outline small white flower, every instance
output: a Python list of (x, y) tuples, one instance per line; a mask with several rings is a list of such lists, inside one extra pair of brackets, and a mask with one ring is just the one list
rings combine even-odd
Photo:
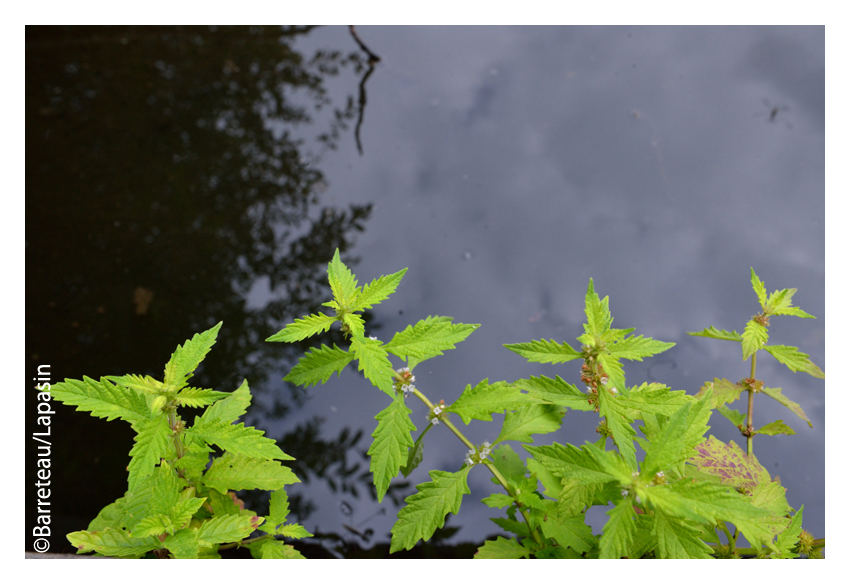
[(436, 406), (433, 411), (434, 415), (440, 415), (442, 411), (442, 406)]
[(617, 389), (616, 388), (612, 386), (611, 390), (612, 394), (617, 395), (619, 393)]
[(603, 376), (601, 379), (601, 383), (604, 385), (607, 385), (609, 379), (607, 376)]
[(640, 473), (636, 471), (631, 474), (632, 478), (636, 478), (640, 476)]
[(641, 500), (639, 496), (636, 496), (635, 499), (638, 504), (642, 503), (641, 502)]
[(431, 424), (435, 426), (439, 424), (439, 419), (435, 418), (431, 418), (430, 421)]
[(592, 392), (592, 387), (590, 385), (586, 385), (586, 389), (588, 394), (591, 394)]
[(621, 491), (621, 496), (625, 498), (626, 497), (627, 497), (629, 493), (628, 490), (624, 489), (622, 490)]
[(377, 337), (371, 336), (368, 338), (371, 340), (378, 340)]
[(475, 463), (472, 459), (471, 457), (467, 456), (464, 461), (467, 466), (473, 466)]
[(662, 471), (660, 471), (656, 473), (656, 477), (660, 479), (664, 477), (664, 472)]

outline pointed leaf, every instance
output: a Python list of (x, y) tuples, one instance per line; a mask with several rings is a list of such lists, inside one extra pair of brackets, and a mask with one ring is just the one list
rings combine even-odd
[(143, 395), (135, 389), (117, 386), (103, 377), (99, 382), (84, 376), (82, 381), (67, 379), (63, 382), (52, 385), (50, 394), (51, 398), (72, 406), (77, 406), (77, 411), (89, 411), (92, 416), (105, 418), (109, 421), (119, 418), (134, 424), (145, 422), (152, 416)]
[(751, 356), (764, 346), (768, 339), (768, 331), (766, 326), (754, 320), (751, 320), (747, 322), (743, 336), (742, 344), (743, 356), (743, 361)]
[(783, 395), (781, 388), (775, 388), (763, 387), (760, 392), (769, 396), (783, 404), (802, 419), (806, 421), (811, 428), (812, 424), (807, 417), (800, 405)]
[(181, 406), (190, 407), (202, 407), (213, 404), (218, 401), (226, 397), (231, 394), (223, 392), (215, 391), (211, 389), (205, 389), (186, 387), (176, 397), (177, 404)]
[(712, 405), (716, 408), (726, 403), (730, 403), (739, 399), (741, 392), (745, 389), (743, 385), (734, 383), (726, 379), (714, 378), (713, 382), (706, 382), (700, 389), (696, 397), (702, 397), (709, 389), (713, 390)]
[(528, 343), (505, 344), (504, 347), (525, 358), (530, 362), (549, 363), (555, 364), (564, 363), (582, 357), (581, 353), (572, 348), (566, 343), (557, 343), (552, 340), (547, 341), (543, 340), (538, 341), (534, 340)]
[(632, 542), (637, 533), (637, 517), (631, 499), (623, 499), (615, 507), (607, 512), (610, 518), (603, 528), (603, 534), (600, 539), (599, 544), (600, 550), (599, 555), (600, 559), (614, 559), (627, 556)]
[(443, 355), (442, 351), (454, 349), (456, 344), (462, 341), (473, 331), (481, 325), (474, 324), (453, 323), (451, 317), (434, 317), (430, 316), (395, 334), (391, 341), (384, 345), (386, 350), (400, 358), (407, 359), (409, 368), (433, 356)]
[(79, 531), (67, 534), (67, 539), (77, 548), (84, 551), (93, 551), (104, 555), (116, 557), (139, 557), (150, 551), (161, 548), (159, 541), (155, 537), (133, 538), (124, 530), (111, 528), (107, 528), (102, 531), (90, 533), (86, 531)]
[(631, 360), (642, 361), (642, 357), (650, 357), (654, 355), (665, 351), (675, 346), (675, 343), (664, 342), (641, 336), (636, 337), (632, 336), (607, 346), (610, 353), (619, 358), (623, 358)]
[(619, 398), (604, 390), (599, 390), (599, 400), (600, 414), (605, 416), (607, 425), (613, 436), (613, 440), (620, 453), (632, 469), (637, 469), (636, 454), (634, 440), (636, 433), (631, 425), (632, 419), (628, 417), (628, 407), (619, 401)]
[(323, 314), (311, 314), (286, 325), (284, 329), (266, 339), (266, 342), (296, 342), (321, 333), (327, 332), (333, 323), (337, 321), (337, 317)]
[(336, 249), (333, 257), (328, 266), (328, 270), (329, 282), (333, 293), (334, 299), (340, 306), (345, 307), (353, 305), (358, 294), (357, 285), (357, 281), (351, 271), (341, 261), (338, 248)]
[(309, 387), (318, 383), (325, 383), (335, 373), (339, 376), (344, 368), (355, 358), (355, 354), (342, 350), (335, 345), (331, 348), (323, 345), (321, 347), (310, 349), (284, 378), (284, 380), (304, 387)]
[(700, 332), (688, 332), (687, 334), (691, 336), (695, 336), (740, 342), (744, 339), (742, 336), (734, 330), (730, 332), (722, 329), (717, 329), (713, 326), (704, 329)]
[(387, 356), (387, 352), (380, 341), (359, 336), (351, 336), (351, 349), (358, 360), (358, 368), (371, 383), (386, 393), (392, 398), (396, 398), (392, 380), (395, 372)]
[(404, 396), (396, 395), (392, 403), (377, 415), (378, 425), (372, 436), (374, 440), (368, 451), (370, 458), (370, 470), (373, 474), (373, 479), (377, 492), (378, 502), (380, 503), (389, 486), (392, 479), (397, 476), (402, 465), (407, 461), (408, 451), (414, 444), (410, 434), (417, 429), (409, 418), (409, 414), (413, 412), (404, 404)]
[(682, 437), (685, 432), (690, 411), (690, 404), (685, 404), (671, 416), (661, 428), (660, 433), (652, 442), (642, 464), (641, 473), (642, 478), (650, 479), (660, 471), (667, 471), (680, 460), (682, 451), (686, 447)]
[(778, 420), (764, 426), (755, 432), (758, 434), (773, 435), (795, 435), (796, 433), (793, 429), (788, 426), (782, 420)]
[(155, 467), (167, 453), (171, 437), (171, 430), (166, 416), (162, 415), (145, 422), (134, 439), (135, 443), (130, 452), (131, 459), (128, 468), (129, 473), (128, 480), (129, 488), (132, 492), (138, 484), (138, 481), (152, 473)]
[(542, 434), (555, 431), (560, 428), (562, 418), (565, 412), (564, 407), (551, 405), (532, 404), (524, 406), (514, 411), (510, 411), (506, 414), (502, 429), (494, 444), (502, 441), (513, 440), (529, 443), (533, 442), (532, 434)]
[(215, 420), (208, 421), (196, 416), (194, 426), (185, 429), (185, 433), (202, 439), (207, 443), (216, 445), (235, 454), (243, 454), (248, 457), (266, 459), (292, 460), (294, 459), (281, 451), (274, 440), (264, 437), (264, 432), (252, 427), (245, 427), (243, 422), (237, 425)]
[(201, 416), (201, 420), (206, 423), (218, 421), (229, 424), (245, 414), (251, 402), (251, 395), (247, 380), (244, 380), (238, 389), (229, 394), (223, 399), (214, 403), (208, 408), (204, 412)]
[(201, 545), (219, 544), (224, 543), (237, 542), (249, 536), (258, 526), (264, 519), (260, 517), (247, 515), (228, 515), (224, 516), (212, 518), (202, 524), (198, 531), (198, 540)]
[(466, 466), (458, 472), (430, 471), (431, 481), (417, 486), (417, 493), (405, 499), (406, 506), (399, 511), (398, 519), (393, 527), (390, 553), (403, 549), (411, 549), (420, 540), (428, 540), (436, 530), (444, 525), (446, 515), (451, 512), (457, 514), (460, 507), (462, 496), (470, 493), (467, 483), (467, 476), (472, 467)]
[(485, 378), (474, 387), (467, 385), (459, 398), (445, 410), (454, 413), (461, 417), (464, 423), (468, 425), (472, 419), (492, 421), (492, 413), (503, 413), (506, 409), (513, 410), (523, 406), (535, 403), (534, 399), (522, 393), (518, 387), (500, 381), (491, 385)]
[(357, 297), (355, 304), (349, 310), (356, 311), (360, 311), (372, 308), (373, 304), (377, 304), (384, 300), (395, 291), (407, 269), (407, 268), (393, 274), (382, 276), (368, 284), (364, 285), (363, 289)]
[(613, 319), (608, 308), (608, 296), (601, 301), (594, 290), (592, 277), (587, 288), (585, 312), (587, 317), (587, 323), (584, 325), (585, 333), (593, 337), (597, 337), (601, 336), (609, 329)]
[(207, 486), (223, 493), (245, 489), (258, 489), (274, 491), (282, 488), (286, 485), (301, 482), (289, 468), (274, 460), (261, 460), (241, 455), (226, 454), (215, 459), (213, 463), (202, 479)]
[(222, 325), (222, 321), (212, 328), (202, 333), (197, 333), (182, 346), (178, 346), (165, 367), (165, 374), (164, 381), (165, 385), (181, 388), (186, 386), (189, 379), (214, 344), (218, 333)]
[(682, 519), (668, 515), (659, 509), (656, 509), (654, 517), (655, 522), (653, 527), (658, 539), (658, 557), (662, 559), (711, 559), (712, 550), (701, 538), (701, 530)]
[(760, 305), (764, 308), (767, 302), (767, 294), (766, 289), (763, 282), (759, 279), (755, 272), (751, 266), (751, 281), (753, 288), (757, 295)]
[(518, 380), (512, 384), (519, 389), (527, 392), (528, 396), (534, 400), (584, 411), (591, 411), (594, 407), (586, 401), (588, 396), (574, 386), (568, 383), (558, 376), (553, 380), (544, 376), (537, 377), (531, 376), (531, 378)]
[(817, 378), (825, 378), (825, 373), (809, 359), (809, 355), (800, 351), (796, 347), (777, 345), (773, 346), (764, 346), (763, 348), (792, 371), (803, 371)]
[(506, 539), (498, 535), (496, 540), (487, 540), (482, 547), (479, 548), (474, 556), (474, 559), (513, 559), (526, 558), (531, 554), (528, 550), (512, 539)]

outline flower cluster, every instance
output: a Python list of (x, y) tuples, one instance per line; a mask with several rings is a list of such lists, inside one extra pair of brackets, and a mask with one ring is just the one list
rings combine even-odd
[(479, 450), (474, 449), (470, 449), (464, 462), (468, 466), (472, 466), (479, 463), (484, 462), (491, 451), (491, 445), (489, 442), (485, 441)]
[(410, 393), (417, 388), (412, 384), (415, 382), (415, 377), (410, 371), (409, 367), (405, 367), (400, 369), (396, 370), (397, 375), (394, 381), (395, 390), (403, 392), (405, 398)]
[(431, 412), (426, 415), (426, 419), (433, 425), (438, 425), (440, 422), (440, 418), (445, 408), (445, 403), (441, 399), (439, 405), (435, 406)]

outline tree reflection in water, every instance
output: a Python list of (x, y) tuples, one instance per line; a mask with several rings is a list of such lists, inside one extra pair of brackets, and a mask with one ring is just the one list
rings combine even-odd
[[(336, 208), (320, 203), (325, 181), (308, 144), (331, 150), (358, 114), (353, 96), (359, 88), (355, 77), (344, 100), (328, 94), (326, 80), (347, 71), (358, 75), (367, 65), (360, 52), (320, 51), (308, 58), (293, 48), (312, 28), (216, 27), (26, 27), (26, 373), (47, 362), (54, 380), (131, 373), (156, 375), (179, 342), (221, 320), (225, 323), (216, 345), (192, 383), (230, 392), (246, 377), (256, 397), (248, 423), (284, 417), (305, 398), (293, 387), (283, 396), (278, 372), (312, 344), (342, 342), (338, 332), (300, 345), (264, 343), (264, 339), (296, 316), (316, 311), (328, 293), (324, 270), (337, 246), (344, 255), (357, 231), (364, 231), (372, 205)], [(132, 434), (126, 424), (110, 423), (67, 409), (58, 414), (53, 449), (53, 552), (69, 547), (63, 534), (86, 526), (102, 507), (123, 495)], [(278, 438), (284, 451), (296, 457), (294, 469), (305, 482), (315, 478), (354, 498), (372, 490), (367, 463), (347, 461), (362, 436), (344, 431), (331, 442), (320, 439), (321, 421), (317, 419)], [(302, 524), (316, 502), (293, 498), (292, 510)], [(246, 300), (259, 287), (269, 289), (272, 300), (256, 307)], [(35, 469), (28, 467), (27, 485), (36, 482)], [(29, 391), (27, 408), (34, 411), (34, 391)], [(246, 495), (249, 505), (264, 505)]]

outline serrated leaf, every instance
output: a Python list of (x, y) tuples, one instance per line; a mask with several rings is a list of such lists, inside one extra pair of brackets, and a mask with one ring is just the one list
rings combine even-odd
[(768, 339), (768, 331), (766, 326), (754, 320), (747, 321), (742, 341), (743, 361), (751, 356), (764, 346)]
[(148, 420), (151, 416), (144, 395), (135, 389), (117, 386), (103, 377), (99, 382), (84, 376), (82, 381), (66, 379), (62, 382), (52, 385), (50, 394), (51, 398), (72, 406), (77, 406), (76, 411), (89, 411), (92, 416), (104, 418), (110, 421), (118, 417), (135, 425)]
[(311, 314), (286, 325), (284, 329), (266, 339), (266, 342), (296, 342), (328, 331), (333, 323), (337, 321), (337, 317), (323, 314)]
[(585, 334), (595, 337), (600, 337), (609, 329), (613, 319), (608, 308), (608, 296), (601, 300), (594, 290), (592, 278), (590, 278), (585, 300), (585, 310), (587, 322), (584, 326)]
[(264, 436), (264, 432), (252, 427), (245, 427), (243, 422), (236, 425), (217, 420), (206, 420), (196, 417), (194, 426), (186, 429), (185, 433), (202, 439), (209, 444), (214, 444), (229, 452), (255, 458), (265, 459), (294, 460), (291, 456), (285, 454), (277, 445), (275, 441)]
[(168, 388), (161, 382), (149, 376), (143, 376), (131, 374), (121, 376), (104, 376), (104, 378), (109, 380), (118, 385), (131, 388), (143, 393), (148, 394), (160, 395)]
[(164, 384), (179, 389), (184, 387), (215, 342), (223, 322), (220, 322), (212, 328), (202, 333), (197, 333), (183, 345), (177, 347), (165, 367)]
[(807, 417), (800, 405), (783, 395), (781, 388), (775, 388), (763, 387), (760, 391), (778, 401), (808, 423), (809, 427), (812, 427), (812, 424)]
[(280, 488), (272, 492), (270, 499), (270, 511), (265, 526), (274, 528), (286, 522), (289, 512), (289, 507), (288, 496), (284, 488)]
[(802, 529), (802, 517), (804, 506), (801, 506), (799, 510), (793, 516), (787, 528), (778, 535), (776, 539), (775, 546), (779, 549), (781, 558), (789, 559), (799, 556), (794, 550), (798, 542)]
[(401, 471), (402, 475), (406, 478), (414, 471), (422, 461), (424, 453), (424, 436), (434, 426), (428, 423), (415, 442), (413, 447), (408, 451), (406, 463), (402, 466)]
[(737, 525), (739, 521), (769, 516), (769, 512), (753, 506), (748, 497), (733, 491), (731, 486), (713, 484), (702, 482), (693, 483), (688, 480), (683, 480), (678, 482), (659, 485), (644, 489), (647, 499), (656, 507), (668, 514), (701, 522), (731, 521)]
[(611, 395), (608, 391), (599, 390), (599, 411), (601, 415), (605, 416), (607, 425), (613, 436), (614, 442), (622, 456), (632, 469), (637, 469), (636, 454), (634, 440), (636, 433), (631, 425), (632, 419), (628, 417), (628, 406), (620, 402), (618, 397)]
[(434, 317), (430, 316), (414, 325), (409, 325), (402, 331), (395, 334), (391, 340), (383, 346), (388, 352), (408, 361), (408, 366), (412, 367), (425, 360), (443, 354), (442, 351), (454, 349), (456, 344), (462, 341), (473, 331), (481, 325), (474, 324), (453, 323), (451, 317)]
[(491, 450), (491, 459), (496, 468), (509, 483), (518, 484), (526, 478), (526, 467), (519, 455), (507, 444), (503, 444)]
[(607, 512), (610, 518), (603, 528), (603, 533), (599, 542), (599, 558), (604, 559), (613, 559), (627, 556), (633, 540), (637, 533), (637, 517), (630, 499), (623, 499), (615, 507)]
[(391, 404), (377, 415), (378, 425), (372, 436), (374, 440), (367, 453), (370, 457), (370, 470), (373, 474), (373, 481), (376, 486), (378, 501), (380, 503), (389, 486), (392, 479), (397, 476), (402, 465), (408, 460), (408, 449), (415, 445), (410, 433), (417, 429), (408, 417), (412, 412), (404, 403), (403, 395), (397, 395)]
[(772, 313), (774, 315), (790, 315), (797, 316), (801, 318), (811, 318), (813, 319), (817, 317), (807, 313), (801, 309), (797, 307), (786, 307), (784, 308), (778, 308), (773, 310)]
[(284, 380), (304, 387), (309, 387), (318, 383), (325, 383), (335, 373), (339, 376), (344, 369), (355, 357), (353, 353), (342, 350), (335, 345), (331, 348), (324, 345), (320, 347), (310, 349), (284, 378)]
[(767, 302), (767, 294), (766, 289), (763, 282), (759, 279), (755, 272), (751, 266), (751, 280), (752, 286), (757, 295), (760, 305), (764, 308)]
[[(561, 491), (557, 494), (558, 506), (558, 518), (564, 518), (574, 516), (584, 511), (585, 508), (593, 504), (594, 497), (602, 488), (602, 484), (582, 484), (579, 480), (575, 479), (561, 478)], [(528, 462), (530, 469), (533, 462), (539, 464), (533, 459)]]
[(202, 407), (213, 404), (218, 401), (225, 398), (230, 394), (223, 392), (215, 391), (211, 389), (205, 389), (186, 387), (175, 398), (178, 405), (188, 407)]
[(608, 345), (608, 349), (610, 353), (618, 358), (623, 358), (631, 360), (642, 361), (642, 357), (650, 357), (654, 355), (665, 351), (676, 345), (674, 343), (658, 341), (648, 337), (638, 336), (632, 336)]
[(238, 389), (229, 394), (223, 399), (214, 403), (204, 411), (200, 418), (205, 423), (209, 423), (218, 421), (229, 424), (245, 414), (251, 402), (251, 395), (247, 380), (244, 380)]
[(701, 538), (702, 530), (689, 524), (685, 520), (668, 515), (659, 509), (655, 511), (653, 528), (657, 537), (657, 543), (658, 557), (662, 559), (711, 559), (712, 549)]
[(798, 290), (795, 288), (779, 290), (773, 292), (768, 299), (765, 308), (765, 313), (770, 315), (781, 314), (782, 311), (790, 308), (793, 297)]
[(754, 506), (770, 511), (773, 515), (781, 517), (793, 512), (793, 508), (788, 504), (786, 496), (786, 490), (777, 480), (760, 482), (751, 493), (751, 501)]
[(78, 549), (84, 551), (93, 551), (104, 555), (116, 557), (139, 557), (150, 551), (161, 548), (159, 541), (154, 537), (138, 538), (133, 538), (125, 531), (108, 527), (101, 531), (92, 533), (85, 531), (79, 531), (67, 534), (67, 539)]
[(679, 409), (662, 425), (659, 433), (651, 443), (641, 467), (641, 476), (646, 479), (650, 479), (660, 471), (667, 471), (681, 459), (681, 454), (686, 446), (682, 437), (685, 432), (690, 411), (690, 404), (686, 404)]
[(197, 559), (200, 554), (200, 546), (198, 540), (196, 529), (187, 529), (168, 536), (162, 543), (175, 559)]
[(406, 506), (399, 511), (398, 519), (393, 527), (390, 553), (403, 549), (410, 549), (420, 540), (428, 540), (436, 530), (444, 525), (446, 515), (450, 512), (454, 514), (458, 513), (463, 495), (470, 493), (467, 483), (467, 476), (472, 467), (466, 466), (458, 472), (430, 471), (429, 474), (432, 480), (417, 486), (417, 493), (405, 499)]
[(566, 342), (562, 343), (558, 343), (553, 340), (534, 340), (528, 343), (505, 344), (504, 347), (525, 358), (530, 362), (549, 363), (555, 364), (564, 363), (582, 357), (581, 353), (569, 346)]
[(571, 548), (580, 554), (589, 551), (597, 541), (591, 529), (585, 522), (584, 514), (577, 514), (571, 517), (561, 517), (557, 508), (559, 503), (550, 500), (545, 502), (547, 515), (544, 520), (539, 523), (545, 537), (554, 539), (560, 545), (565, 548)]
[(223, 493), (245, 489), (258, 489), (274, 491), (282, 488), (286, 485), (301, 482), (289, 468), (274, 460), (263, 460), (241, 455), (227, 453), (220, 457), (216, 458), (201, 480), (209, 487)]
[(614, 476), (610, 475), (599, 463), (596, 457), (591, 454), (589, 449), (598, 447), (586, 445), (580, 449), (574, 445), (553, 443), (552, 445), (548, 445), (536, 447), (528, 446), (523, 446), (535, 459), (539, 463), (546, 468), (556, 476), (575, 480), (584, 485), (601, 484), (617, 480)]
[(517, 380), (513, 385), (523, 391), (527, 392), (528, 396), (535, 400), (556, 405), (563, 406), (582, 411), (590, 411), (594, 408), (587, 400), (587, 396), (574, 386), (568, 383), (558, 376), (553, 380), (544, 376), (537, 377), (531, 376), (530, 378)]
[(392, 398), (396, 398), (392, 380), (395, 372), (387, 356), (387, 352), (380, 341), (360, 336), (351, 336), (351, 349), (354, 353), (358, 361), (358, 368), (371, 383), (386, 393)]
[(610, 388), (615, 389), (620, 393), (624, 395), (628, 393), (628, 388), (626, 387), (624, 371), (622, 365), (617, 357), (604, 352), (598, 355), (598, 363), (602, 366), (605, 373), (610, 379), (605, 387), (606, 389)]
[(216, 517), (204, 522), (198, 530), (198, 539), (200, 545), (206, 545), (237, 542), (249, 536), (262, 522), (263, 518), (255, 516), (245, 515), (227, 515), (220, 517)]
[(278, 528), (277, 535), (297, 539), (299, 539), (313, 536), (313, 534), (309, 533), (304, 527), (298, 524), (290, 524)]
[(712, 390), (712, 403), (713, 407), (717, 408), (723, 404), (733, 402), (739, 399), (741, 392), (745, 390), (744, 386), (738, 383), (733, 383), (726, 379), (714, 378), (713, 382), (706, 382), (700, 389), (696, 396), (699, 398), (706, 394), (708, 390)]
[(784, 531), (790, 522), (789, 519), (772, 515), (754, 518), (741, 518), (734, 522), (736, 526), (747, 539), (753, 547), (760, 547), (764, 544), (776, 553), (781, 553), (779, 549), (774, 542), (774, 537)]
[(809, 355), (802, 352), (795, 347), (779, 345), (762, 347), (775, 358), (786, 366), (791, 370), (796, 372), (799, 371), (805, 372), (817, 378), (825, 378), (825, 373), (809, 359)]
[(354, 305), (349, 308), (353, 311), (360, 311), (372, 308), (373, 304), (377, 304), (384, 300), (395, 291), (408, 268), (406, 268), (393, 274), (381, 276), (369, 284), (364, 285), (362, 290), (358, 296)]
[(492, 494), (482, 499), (482, 503), (492, 508), (506, 508), (515, 503), (514, 498), (504, 493), (495, 493), (497, 494)]
[(348, 330), (348, 332), (354, 337), (363, 337), (365, 333), (365, 324), (362, 317), (358, 314), (352, 313), (344, 313), (341, 318), (344, 325)]
[(748, 455), (733, 441), (726, 445), (712, 436), (697, 446), (696, 453), (689, 461), (703, 472), (719, 477), (724, 484), (752, 490), (761, 482), (770, 479), (769, 475), (754, 455)]
[(273, 539), (266, 539), (255, 546), (249, 546), (253, 557), (257, 559), (307, 559), (291, 545), (286, 544), (282, 541)]
[(503, 413), (506, 409), (511, 410), (530, 404), (535, 403), (534, 399), (521, 392), (518, 387), (502, 382), (498, 382), (494, 384), (489, 384), (488, 379), (484, 379), (474, 387), (468, 384), (457, 400), (446, 409), (447, 412), (455, 413), (460, 416), (464, 423), (468, 425), (472, 419), (487, 421), (492, 421), (492, 413)]
[(494, 444), (502, 441), (513, 440), (529, 443), (533, 442), (532, 434), (542, 434), (555, 431), (560, 428), (562, 418), (565, 412), (564, 407), (545, 404), (534, 404), (521, 407), (514, 411), (510, 411), (506, 414), (502, 429)]
[(740, 428), (742, 427), (746, 419), (746, 415), (742, 413), (737, 410), (730, 408), (724, 405), (721, 405), (716, 408), (716, 411), (728, 419), (736, 426)]
[(134, 438), (135, 443), (130, 452), (131, 459), (128, 466), (129, 474), (128, 478), (129, 490), (134, 491), (140, 480), (152, 473), (154, 468), (167, 453), (171, 435), (171, 431), (166, 416), (162, 415), (145, 422), (141, 427), (139, 432)]
[(744, 339), (742, 336), (734, 330), (730, 332), (722, 329), (717, 329), (713, 326), (704, 329), (700, 332), (688, 332), (687, 334), (691, 336), (695, 336), (740, 342)]
[(509, 540), (497, 535), (496, 540), (487, 540), (482, 547), (479, 548), (474, 556), (474, 559), (516, 559), (529, 557), (530, 551), (512, 539)]
[(756, 434), (775, 435), (795, 435), (796, 433), (793, 429), (788, 426), (782, 420), (778, 420), (764, 426), (755, 432)]
[(339, 305), (344, 307), (353, 305), (358, 294), (357, 285), (357, 281), (352, 273), (345, 264), (340, 260), (339, 249), (336, 249), (333, 257), (328, 266), (328, 271), (329, 283), (335, 300)]
[(499, 517), (497, 518), (489, 518), (492, 522), (505, 531), (516, 534), (520, 537), (530, 537), (530, 533), (527, 524), (523, 522), (519, 522), (513, 519)]
[(643, 419), (645, 414), (658, 414), (666, 416), (671, 416), (685, 404), (694, 399), (683, 391), (672, 391), (667, 387), (655, 383), (656, 387), (651, 387), (644, 384), (637, 388), (633, 388), (629, 395), (623, 395), (617, 396), (616, 401), (627, 409), (627, 418)]

